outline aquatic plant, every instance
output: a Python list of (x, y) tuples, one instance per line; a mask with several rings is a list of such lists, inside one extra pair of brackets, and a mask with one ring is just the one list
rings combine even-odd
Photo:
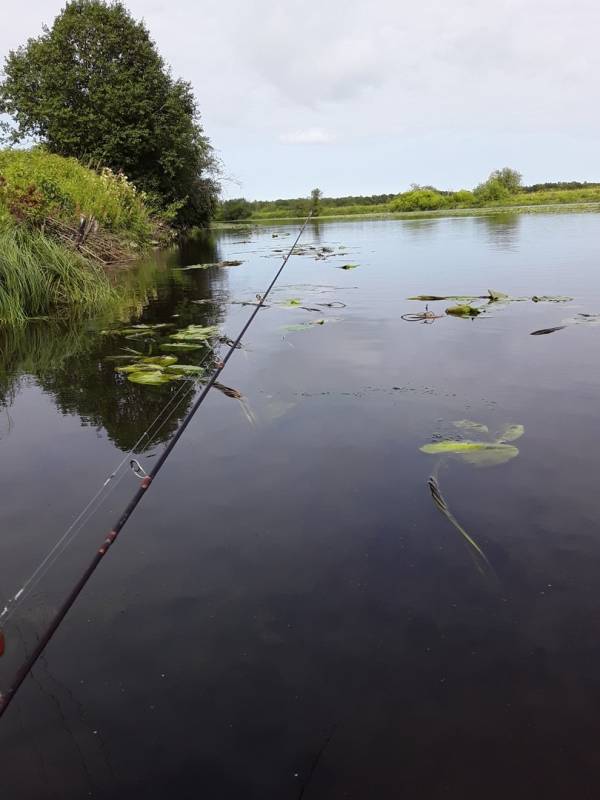
[[(480, 467), (494, 466), (505, 463), (519, 455), (518, 447), (508, 443), (518, 440), (524, 433), (524, 426), (520, 424), (508, 424), (497, 433), (492, 441), (462, 440), (447, 439), (424, 445), (420, 448), (421, 452), (433, 455), (453, 455), (470, 464)], [(488, 427), (482, 424), (468, 420), (459, 420), (453, 423), (456, 427), (467, 430), (472, 433), (487, 434), (489, 431)]]
[(473, 317), (479, 315), (482, 311), (478, 308), (470, 305), (464, 304), (447, 308), (445, 312), (448, 315), (464, 317)]

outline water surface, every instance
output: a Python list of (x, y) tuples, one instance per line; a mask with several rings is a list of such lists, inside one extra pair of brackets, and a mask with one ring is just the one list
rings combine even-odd
[[(291, 259), (272, 298), (221, 378), (244, 394), (247, 407), (214, 390), (0, 724), (2, 795), (11, 798), (299, 798), (416, 798), (595, 797), (600, 771), (597, 753), (600, 658), (598, 573), (600, 562), (597, 434), (600, 420), (599, 326), (573, 325), (546, 337), (528, 335), (579, 313), (600, 313), (600, 218), (594, 215), (534, 215), (414, 221), (355, 221), (315, 224), (303, 237), (305, 247), (330, 247), (337, 255), (315, 261), (313, 250)], [(34, 325), (0, 342), (0, 601), (13, 595), (180, 386), (145, 387), (128, 383), (107, 359), (133, 343), (101, 332), (123, 323), (108, 317), (72, 325)], [(295, 226), (216, 234), (150, 260), (132, 273), (132, 323), (217, 324), (223, 335), (235, 336), (252, 308), (234, 304), (264, 290), (296, 232)], [(137, 479), (127, 470), (104, 504), (10, 619), (0, 673), (2, 688), (136, 487)], [(517, 458), (489, 469), (420, 453), (420, 445), (459, 433), (452, 421), (474, 419), (495, 432), (508, 422), (524, 425)], [(401, 315), (425, 308), (405, 298), (415, 294), (484, 294), (490, 287), (518, 297), (569, 295), (569, 304), (520, 302), (491, 308), (473, 321), (444, 317), (429, 324), (404, 322)], [(480, 572), (465, 541), (432, 503), (426, 480), (435, 468), (450, 509), (483, 549), (492, 569)], [(148, 470), (193, 401), (191, 387), (166, 423), (135, 449), (139, 462)], [(179, 266), (240, 258), (240, 267), (182, 271)], [(326, 324), (293, 331), (286, 327), (324, 319)], [(292, 297), (318, 312), (284, 306)], [(198, 364), (204, 352), (180, 358)]]

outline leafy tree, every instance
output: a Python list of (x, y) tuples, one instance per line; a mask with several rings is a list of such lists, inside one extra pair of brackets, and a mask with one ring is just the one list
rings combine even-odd
[(219, 212), (219, 217), (226, 221), (236, 221), (249, 218), (252, 214), (253, 209), (252, 204), (243, 198), (238, 198), (225, 201), (220, 205)]
[(487, 182), (493, 181), (497, 181), (505, 187), (508, 192), (512, 194), (517, 192), (521, 189), (522, 179), (522, 175), (517, 170), (507, 167), (493, 171), (490, 175)]
[(499, 178), (490, 176), (487, 181), (477, 186), (474, 190), (473, 194), (478, 202), (483, 203), (494, 201), (501, 201), (507, 198), (510, 194), (510, 192), (504, 183)]
[(320, 212), (320, 202), (322, 198), (322, 191), (318, 188), (316, 188), (311, 191), (311, 203), (310, 208), (313, 217), (319, 216)]
[(70, 0), (50, 28), (44, 27), (42, 35), (9, 54), (5, 62), (4, 79), (0, 85), (0, 111), (9, 114), (14, 121), (8, 137), (13, 143), (32, 138), (44, 144), (51, 152), (74, 157), (96, 166), (107, 166), (116, 172), (122, 171), (163, 208), (170, 207), (180, 225), (199, 224), (208, 220), (214, 211), (218, 189), (214, 154), (200, 124), (198, 108), (190, 84), (172, 77), (143, 23), (136, 22), (121, 2), (104, 2), (100, 0)]

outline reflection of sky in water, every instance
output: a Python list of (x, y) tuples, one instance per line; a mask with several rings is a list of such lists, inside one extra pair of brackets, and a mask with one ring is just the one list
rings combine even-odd
[[(331, 732), (307, 797), (504, 797), (529, 785), (536, 797), (585, 796), (596, 772), (598, 644), (596, 455), (592, 436), (598, 425), (597, 329), (574, 326), (547, 337), (528, 336), (580, 311), (600, 312), (597, 266), (600, 220), (595, 214), (319, 223), (320, 244), (346, 248), (345, 255), (323, 261), (292, 258), (268, 309), (260, 313), (222, 381), (242, 390), (257, 421), (251, 427), (236, 401), (212, 393), (123, 535), (81, 600), (0, 730), (7, 797), (43, 797), (48, 785), (64, 798), (82, 797), (92, 785), (100, 796), (193, 797), (201, 784), (208, 797), (294, 797)], [(118, 392), (99, 389), (112, 376), (93, 361), (84, 368), (74, 358), (53, 371), (51, 366), (15, 388), (10, 436), (0, 436), (3, 501), (0, 511), (0, 591), (6, 594), (29, 570), (119, 458)], [(184, 325), (208, 312), (190, 302), (213, 293), (223, 333), (236, 335), (249, 311), (227, 301), (252, 298), (265, 287), (279, 263), (271, 251), (289, 247), (291, 227), (272, 227), (261, 233), (221, 236), (203, 260), (241, 256), (245, 264), (227, 271), (163, 274), (142, 318), (156, 322), (178, 312)], [(517, 459), (486, 471), (449, 459), (439, 465), (439, 483), (453, 513), (482, 546), (494, 568), (494, 581), (480, 578), (460, 537), (432, 504), (426, 482), (437, 460), (418, 451), (435, 436), (456, 435), (456, 419), (475, 419), (495, 431), (510, 421), (525, 426)], [(104, 511), (26, 605), (17, 624), (26, 641), (33, 641), (43, 621), (136, 484), (128, 475)], [(473, 321), (444, 317), (429, 325), (402, 322), (401, 315), (425, 305), (405, 300), (410, 294), (485, 293), (489, 287), (517, 296), (568, 294), (575, 298), (567, 306), (526, 302), (497, 307)], [(293, 296), (309, 306), (338, 299), (348, 306), (315, 314), (278, 305)], [(302, 332), (288, 332), (285, 326), (321, 316), (329, 321)], [(0, 667), (0, 685), (19, 655), (19, 644)], [(141, 419), (151, 409), (150, 395), (136, 394)], [(197, 249), (183, 253), (184, 264), (198, 263)], [(101, 357), (106, 344), (92, 340), (91, 352)], [(158, 446), (140, 456), (151, 467)], [(350, 261), (361, 265), (354, 271), (335, 268)], [(44, 776), (34, 752), (44, 752)]]

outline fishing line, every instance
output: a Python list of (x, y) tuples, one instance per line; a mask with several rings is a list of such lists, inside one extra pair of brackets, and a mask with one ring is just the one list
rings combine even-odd
[[(32, 669), (87, 583), (129, 519), (169, 456), (239, 345), (284, 269), (301, 237), (313, 213), (309, 212), (293, 243), (256, 307), (252, 311), (237, 337), (216, 368), (173, 436), (160, 455), (151, 471), (141, 482), (137, 490), (108, 534), (84, 571), (57, 611), (54, 617), (41, 636), (32, 652), (28, 655), (16, 673), (6, 694), (0, 696), (0, 718), (4, 714), (18, 690)], [(0, 629), (0, 652), (4, 651), (4, 633)]]
[[(179, 407), (196, 388), (195, 381), (185, 380), (167, 402), (157, 416), (122, 459), (97, 491), (18, 590), (6, 603), (0, 614), (0, 623), (5, 625), (14, 614), (20, 603), (26, 599), (60, 557), (75, 540), (83, 528), (99, 510), (120, 483), (128, 471), (122, 469), (129, 459), (129, 463), (136, 460), (131, 458), (146, 437), (158, 434), (164, 427)], [(206, 361), (211, 353), (216, 353), (210, 346), (208, 351), (202, 360), (200, 366)], [(166, 415), (159, 427), (154, 428), (165, 414)], [(174, 406), (166, 413), (172, 403)]]

